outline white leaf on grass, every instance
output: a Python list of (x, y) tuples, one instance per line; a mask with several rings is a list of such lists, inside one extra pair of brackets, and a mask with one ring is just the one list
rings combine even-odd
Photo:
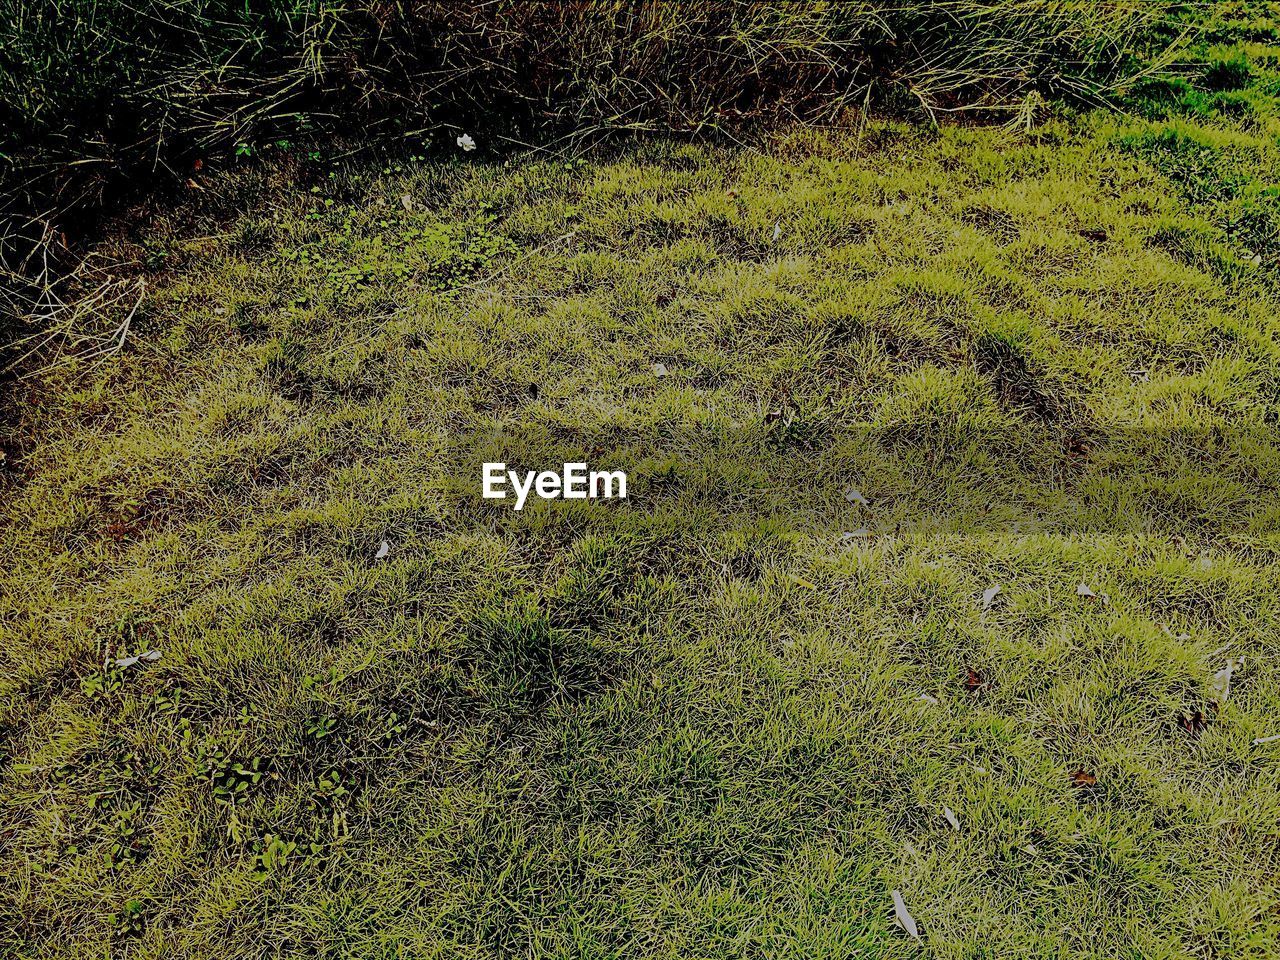
[(1001, 587), (997, 585), (988, 588), (982, 592), (982, 610), (986, 611), (990, 609), (995, 599), (1001, 593)]
[(939, 700), (935, 697), (927, 693), (922, 693), (915, 699), (934, 705), (939, 704)]
[(1024, 852), (1033, 857), (1038, 855), (1038, 851), (1036, 847), (1032, 844), (1028, 844), (1022, 848), (1021, 848)]
[(844, 497), (848, 502), (867, 507), (871, 506), (869, 502), (857, 488), (849, 488), (844, 493)]
[(1231, 664), (1228, 665), (1214, 674), (1212, 681), (1212, 685), (1216, 696), (1219, 701), (1224, 701), (1229, 697), (1231, 680), (1233, 670)]
[(846, 544), (858, 539), (870, 537), (870, 530), (866, 528), (861, 528), (851, 531), (842, 533), (842, 541)]
[(476, 149), (476, 142), (470, 135), (465, 133), (457, 137), (456, 142), (458, 147), (460, 147), (463, 151), (468, 152), (472, 151)]
[(960, 824), (956, 815), (952, 809), (944, 805), (943, 814), (945, 818), (954, 831), (959, 832), (960, 830)]
[(380, 560), (385, 559), (389, 554), (391, 549), (390, 544), (387, 540), (383, 540), (380, 545), (374, 559)]
[(1226, 665), (1215, 673), (1212, 679), (1212, 686), (1219, 702), (1225, 702), (1229, 696), (1233, 674), (1241, 665), (1240, 660), (1229, 660)]
[(656, 376), (660, 377), (667, 376), (668, 370), (664, 363), (658, 362), (653, 365), (653, 370)]
[(1252, 742), (1253, 745), (1262, 745), (1280, 741), (1280, 735), (1272, 735), (1270, 736), (1255, 738)]
[(400, 197), (400, 201), (403, 208), (406, 212), (412, 212), (414, 208), (413, 198), (410, 194), (406, 193)]
[(157, 660), (161, 657), (161, 652), (154, 649), (138, 655), (119, 658), (114, 661), (115, 665), (123, 669), (133, 666), (141, 662), (153, 662)]
[(782, 234), (782, 229), (779, 222), (775, 224), (772, 234), (772, 241), (777, 242)]
[(1085, 583), (1081, 582), (1078, 586), (1076, 592), (1077, 596), (1084, 598), (1096, 600), (1104, 606), (1109, 606), (1109, 597), (1105, 594), (1099, 594), (1094, 591)]
[(917, 925), (907, 908), (900, 892), (895, 889), (891, 891), (893, 901), (896, 920), (906, 933), (914, 939), (920, 940), (920, 933)]

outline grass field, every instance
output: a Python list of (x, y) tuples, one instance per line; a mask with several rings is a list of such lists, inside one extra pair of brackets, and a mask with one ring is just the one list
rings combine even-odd
[[(154, 224), (110, 251), (139, 261), (148, 289), (117, 357), (62, 363), (27, 381), (5, 464), (0, 619), (0, 957), (936, 957), (1259, 958), (1280, 956), (1280, 586), (1277, 578), (1280, 228), (1280, 46), (1268, 19), (1224, 31), (1189, 81), (1152, 86), (1127, 114), (1048, 117), (1030, 130), (867, 123), (851, 130), (796, 130), (736, 148), (652, 142), (606, 155), (463, 153), (391, 163), (303, 160), (235, 175), (245, 210), (229, 222)], [(479, 498), (482, 461), (542, 468), (581, 459), (630, 473), (626, 502), (532, 502), (520, 512)], [(916, 941), (895, 920), (893, 890), (919, 926)]]

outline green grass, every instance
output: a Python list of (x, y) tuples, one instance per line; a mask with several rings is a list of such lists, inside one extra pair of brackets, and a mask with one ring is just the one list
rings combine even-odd
[(975, 111), (1002, 116), (1061, 97), (1094, 105), (1111, 97), (1149, 52), (1151, 31), (1175, 5), (1165, 0), (872, 0), (856, 3), (756, 0), (583, 0), (440, 0), (407, 4), (361, 0), (0, 0), (0, 257), (20, 267), (0, 270), (0, 305), (40, 315), (40, 308), (21, 309), (47, 256), (64, 269), (95, 240), (102, 221), (136, 202), (180, 193), (193, 168), (223, 169), (242, 155), (260, 153), (282, 139), (323, 149), (342, 136), (437, 146), (478, 125), (522, 139), (567, 133), (588, 137), (619, 130), (708, 132), (797, 119), (831, 121), (851, 106), (889, 104), (917, 115)]
[[(1280, 741), (1253, 742), (1280, 734), (1280, 586), (1276, 581), (1280, 392), (1273, 193), (1280, 171), (1267, 59), (1253, 52), (1245, 117), (1215, 108), (1166, 119), (1087, 117), (1020, 133), (999, 129), (793, 131), (741, 150), (654, 143), (606, 156), (327, 164), (288, 178), (252, 171), (207, 187), (254, 198), (232, 223), (163, 224), (112, 249), (146, 264), (150, 289), (120, 356), (53, 367), (32, 381), (9, 440), (0, 604), (0, 955), (19, 957), (1274, 957), (1280, 940)], [(481, 461), (545, 466), (583, 457), (631, 473), (627, 502), (532, 503), (520, 513), (479, 499)], [(918, 946), (892, 922), (895, 888), (922, 928)], [(155, 649), (162, 657), (120, 669), (111, 660)], [(1213, 676), (1238, 661), (1225, 699)]]

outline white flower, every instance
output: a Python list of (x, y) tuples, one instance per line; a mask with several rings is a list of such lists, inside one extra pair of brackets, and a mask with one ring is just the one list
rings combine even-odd
[(473, 138), (468, 134), (462, 134), (456, 138), (457, 146), (466, 152), (472, 151), (476, 149), (476, 144)]

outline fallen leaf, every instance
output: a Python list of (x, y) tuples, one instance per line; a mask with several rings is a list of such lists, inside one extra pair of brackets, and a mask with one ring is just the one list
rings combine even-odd
[(869, 502), (857, 488), (849, 488), (844, 493), (844, 497), (848, 502), (867, 507), (871, 506)]
[(1182, 715), (1181, 720), (1181, 726), (1188, 732), (1194, 735), (1202, 733), (1207, 727), (1207, 719), (1201, 710), (1194, 710)]
[(851, 531), (842, 533), (842, 541), (847, 544), (857, 539), (871, 537), (871, 532), (866, 528), (861, 528)]
[(389, 555), (391, 547), (387, 540), (383, 540), (380, 545), (374, 559), (380, 560), (384, 559)]
[(414, 203), (411, 195), (407, 193), (400, 196), (400, 201), (403, 208), (406, 212), (413, 212), (414, 207)]
[(668, 370), (664, 363), (658, 362), (653, 365), (653, 370), (656, 376), (661, 377), (668, 375)]
[(1109, 606), (1109, 598), (1105, 593), (1101, 594), (1095, 592), (1090, 586), (1082, 581), (1077, 587), (1076, 593), (1078, 597), (1094, 600), (1104, 606)]
[(1022, 848), (1023, 852), (1024, 852), (1033, 857), (1038, 856), (1038, 851), (1036, 847), (1032, 844), (1028, 844)]
[(952, 809), (944, 805), (943, 814), (945, 818), (954, 831), (959, 832), (960, 830), (960, 824), (956, 815)]
[(935, 705), (939, 704), (939, 700), (935, 697), (927, 693), (922, 693), (915, 699)]
[(966, 676), (964, 682), (965, 689), (971, 693), (980, 692), (986, 685), (986, 679), (980, 672), (972, 667), (966, 668)]
[(153, 649), (142, 654), (120, 658), (114, 661), (115, 665), (123, 669), (133, 666), (141, 662), (153, 662), (157, 660), (161, 657), (161, 651)]
[(1071, 786), (1078, 788), (1082, 788), (1096, 784), (1097, 780), (1095, 775), (1081, 768), (1078, 768), (1070, 773)]
[(465, 133), (457, 137), (456, 142), (457, 146), (461, 148), (465, 152), (469, 152), (476, 149), (476, 142), (470, 135)]
[(772, 234), (772, 241), (777, 242), (780, 238), (782, 234), (782, 229), (779, 222), (775, 224)]
[(920, 934), (916, 922), (909, 912), (899, 890), (893, 889), (891, 893), (893, 901), (896, 920), (906, 933), (914, 939), (920, 940)]
[(1072, 434), (1064, 439), (1064, 446), (1066, 450), (1070, 455), (1078, 457), (1087, 457), (1091, 451), (1092, 446), (1088, 439), (1082, 436)]
[(990, 609), (995, 599), (1001, 592), (1001, 587), (997, 585), (988, 588), (982, 592), (982, 610), (985, 611)]
[(1212, 679), (1212, 686), (1219, 702), (1225, 702), (1229, 696), (1233, 674), (1242, 665), (1240, 660), (1229, 660), (1226, 665), (1215, 673)]
[(1280, 741), (1280, 735), (1272, 735), (1264, 737), (1256, 738), (1252, 741), (1252, 745), (1262, 745)]
[(792, 580), (801, 586), (811, 590), (817, 590), (816, 586), (811, 582), (795, 574), (791, 574), (790, 576)]

